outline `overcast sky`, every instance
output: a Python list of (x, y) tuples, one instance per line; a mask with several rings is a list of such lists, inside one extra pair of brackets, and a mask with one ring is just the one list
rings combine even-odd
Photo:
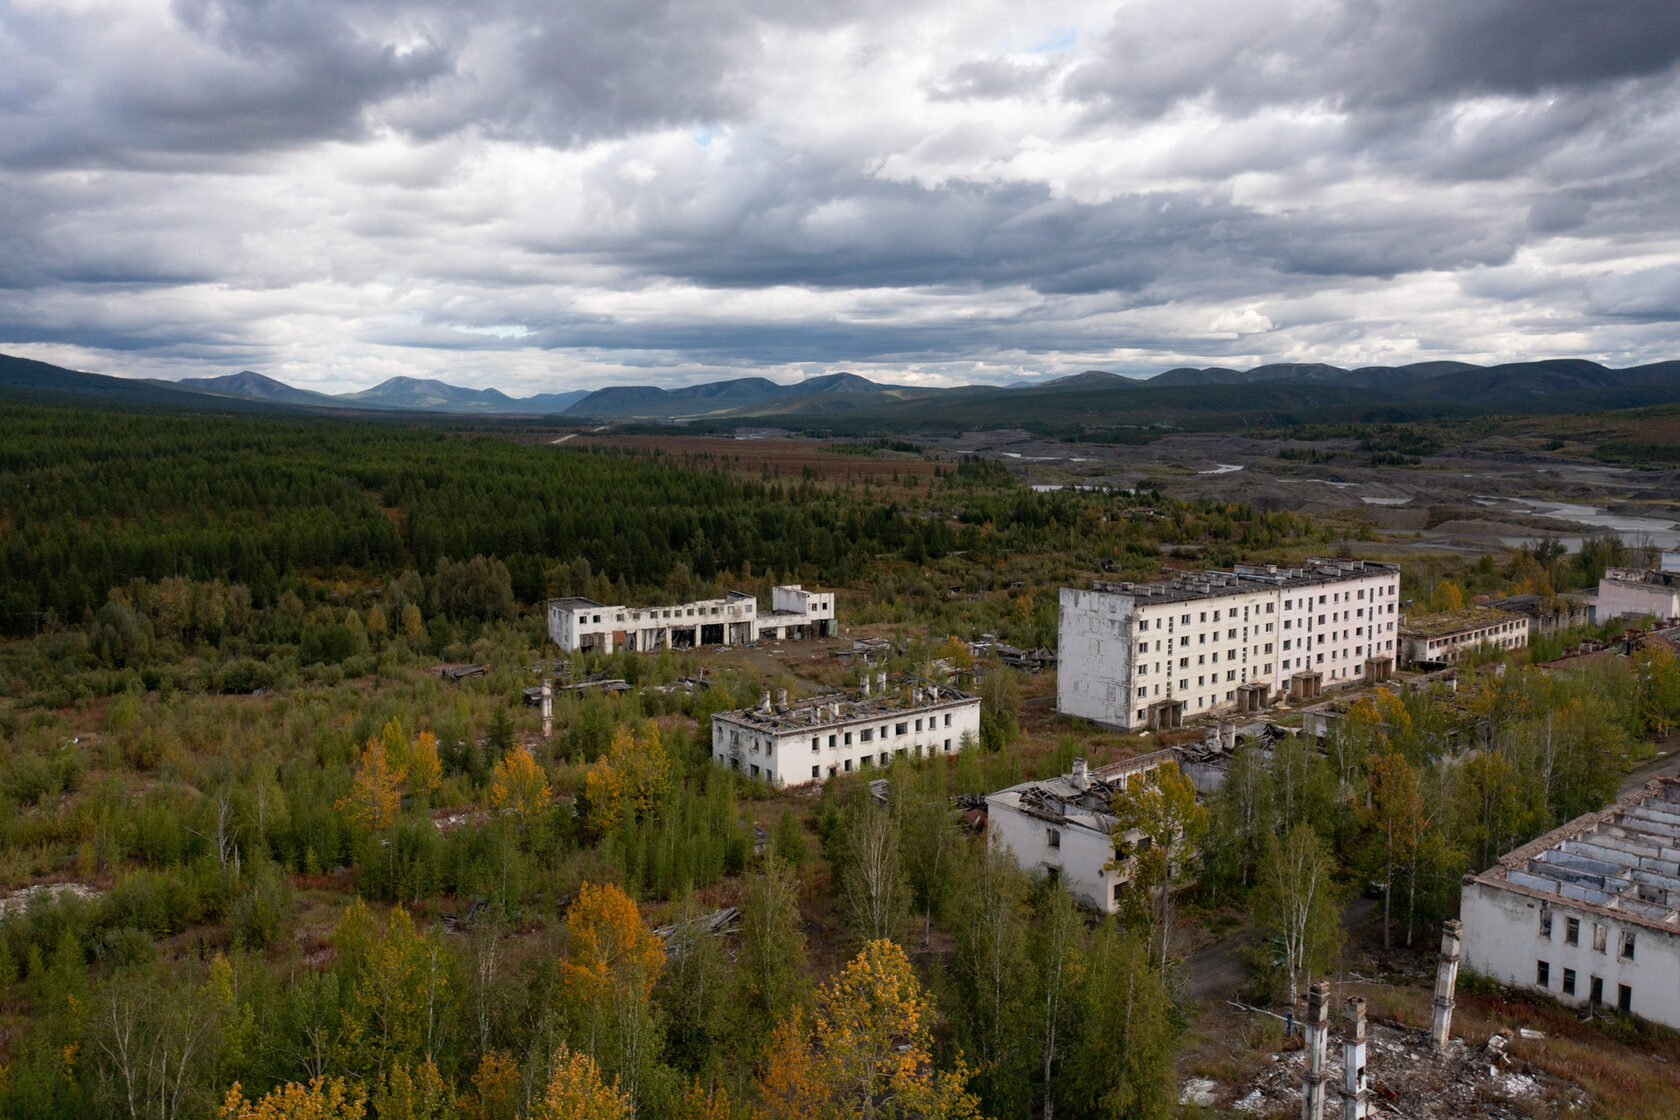
[(1126, 372), (1284, 360), (1361, 364), (1583, 356), (1619, 366), (1680, 355), (1680, 17), (1673, 1), (1555, 0), (1133, 0), (1129, 3), (831, 0), (0, 0), (0, 350), (100, 372), (179, 378), (255, 369), (305, 387), (342, 392), (403, 374), (530, 392), (760, 375), (783, 381), (842, 369), (903, 383), (1005, 382), (1100, 368)]

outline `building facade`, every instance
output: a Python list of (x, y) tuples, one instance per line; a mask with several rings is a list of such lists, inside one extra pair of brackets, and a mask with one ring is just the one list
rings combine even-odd
[(1596, 618), (1600, 622), (1630, 616), (1635, 617), (1654, 616), (1661, 620), (1680, 618), (1680, 571), (1627, 569), (1606, 569), (1598, 585)]
[(1432, 664), (1436, 665), (1454, 663), (1466, 653), (1486, 646), (1505, 651), (1527, 647), (1531, 620), (1523, 614), (1480, 607), (1472, 607), (1407, 621), (1400, 631), (1402, 665)]
[(552, 599), (548, 604), (549, 636), (562, 650), (610, 653), (619, 648), (645, 652), (666, 649), (686, 649), (712, 645), (747, 645), (766, 637), (774, 640), (835, 634), (834, 593), (805, 591), (799, 584), (774, 587), (771, 612), (760, 613), (756, 597), (733, 590), (722, 598), (651, 607), (607, 605), (579, 597)]
[[(1089, 590), (1063, 588), (1060, 596), (1058, 711), (1126, 729), (1178, 726), (1186, 718), (1227, 710), (1250, 711), (1264, 707), (1278, 690), (1290, 688), (1300, 695), (1316, 695), (1322, 680), (1338, 683), (1387, 675), (1395, 655), (1399, 574), (1397, 566), (1363, 561), (1315, 559), (1298, 568), (1242, 565), (1230, 572), (1209, 571), (1143, 584), (1098, 582)], [(1298, 677), (1311, 680), (1308, 692), (1294, 688)]]
[[(987, 830), (1007, 847), (1023, 871), (1036, 876), (1057, 878), (1079, 904), (1102, 913), (1116, 912), (1131, 882), (1135, 857), (1117, 852), (1115, 832), (1119, 820), (1113, 810), (1114, 797), (1123, 797), (1132, 782), (1148, 782), (1161, 767), (1178, 767), (1177, 753), (1169, 749), (1089, 770), (1083, 759), (1075, 759), (1072, 773), (1050, 779), (1023, 783), (987, 796)], [(1150, 841), (1134, 829), (1120, 839), (1129, 854)]]
[(1501, 858), (1494, 868), (1463, 881), (1461, 912), (1465, 966), (1505, 984), (1544, 994), (1568, 1004), (1613, 1007), (1677, 1029), (1680, 1024), (1680, 900), (1680, 779), (1660, 778), (1623, 797), (1606, 810), (1587, 814)]
[(876, 678), (877, 685), (847, 696), (807, 699), (788, 705), (784, 694), (773, 705), (767, 692), (759, 707), (718, 713), (711, 716), (713, 762), (780, 787), (816, 784), (841, 774), (890, 765), (895, 757), (918, 758), (954, 754), (979, 740), (980, 699), (947, 686), (888, 688), (884, 672)]

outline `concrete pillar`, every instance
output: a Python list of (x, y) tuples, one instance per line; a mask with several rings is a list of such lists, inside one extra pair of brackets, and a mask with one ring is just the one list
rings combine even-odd
[(1302, 1099), (1301, 1120), (1323, 1120), (1326, 1082), (1325, 1062), (1328, 1027), (1329, 984), (1325, 981), (1317, 981), (1309, 987), (1308, 1010), (1304, 1026), (1306, 1065), (1302, 1074)]
[(1219, 733), (1221, 745), (1227, 753), (1234, 752), (1236, 740), (1236, 727), (1234, 722), (1224, 720), (1219, 726)]
[(879, 691), (885, 696), (887, 684), (887, 672), (881, 671), (876, 674), (876, 684)]
[(1341, 1092), (1342, 1106), (1342, 1120), (1366, 1120), (1370, 1107), (1366, 1073), (1366, 1001), (1359, 997), (1351, 997), (1346, 1002), (1347, 1030), (1343, 1038), (1344, 1075)]
[(1457, 971), (1461, 956), (1460, 952), (1462, 927), (1458, 920), (1447, 920), (1443, 926), (1442, 942), (1433, 1005), (1431, 1044), (1433, 1049), (1439, 1050), (1444, 1048), (1449, 1038)]
[(553, 694), (552, 681), (544, 677), (541, 688), (541, 703), (542, 737), (546, 740), (552, 737), (553, 712)]
[(867, 697), (871, 695), (871, 675), (866, 671), (862, 674), (861, 681), (861, 691), (863, 696)]

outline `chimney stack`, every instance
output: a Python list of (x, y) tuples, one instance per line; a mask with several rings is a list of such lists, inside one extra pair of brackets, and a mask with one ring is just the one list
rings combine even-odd
[(1071, 781), (1075, 788), (1082, 792), (1088, 790), (1090, 785), (1086, 759), (1082, 757), (1075, 757), (1072, 763)]
[(881, 671), (876, 674), (876, 684), (879, 691), (884, 695), (886, 691), (887, 683), (887, 672)]
[(861, 692), (863, 696), (867, 697), (871, 695), (871, 678), (869, 673), (865, 672), (861, 678)]
[(770, 690), (766, 689), (762, 692), (760, 706), (761, 711), (768, 713), (771, 708), (771, 695)]
[(553, 712), (553, 690), (551, 678), (543, 678), (541, 688), (541, 706), (542, 736), (545, 741), (552, 737)]
[(788, 694), (786, 689), (779, 689), (777, 693), (777, 702), (778, 706), (785, 709), (787, 705)]

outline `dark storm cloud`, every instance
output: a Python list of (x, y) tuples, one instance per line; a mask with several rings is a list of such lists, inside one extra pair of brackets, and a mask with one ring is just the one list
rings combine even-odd
[(809, 362), (1028, 362), (1124, 351), (1336, 360), (1392, 333), (1432, 352), (1602, 337), (1610, 347), (1672, 347), (1680, 221), (1680, 29), (1671, 2), (1583, 4), (1573, 0), (1139, 0), (1116, 7), (1068, 1), (1036, 23), (1027, 8), (872, 0), (561, 0), (77, 0), (77, 6), (0, 0), (0, 340), (259, 365), (263, 354), (401, 353), (399, 372), (436, 372), (471, 352), (611, 355), (668, 369)]
[(353, 139), (364, 133), (368, 108), (422, 86), (450, 70), (450, 48), (430, 37), (422, 21), (411, 21), (401, 46), (387, 37), (398, 28), (369, 19), (373, 32), (359, 31), (352, 19), (365, 13), (354, 4), (323, 4), (305, 0), (177, 0), (164, 20), (118, 19), (99, 25), (80, 13), (52, 9), (9, 13), (0, 31), (14, 77), (0, 88), (0, 153), (8, 165), (178, 164), (181, 156), (256, 153), (327, 139)]
[(1071, 97), (1105, 103), (1127, 114), (1159, 115), (1184, 102), (1211, 100), (1227, 111), (1247, 111), (1261, 105), (1325, 100), (1344, 107), (1385, 111), (1485, 94), (1528, 96), (1545, 89), (1592, 85), (1657, 75), (1672, 68), (1680, 57), (1680, 23), (1669, 0), (1615, 0), (1587, 5), (1574, 0), (1338, 0), (1323, 4), (1256, 4), (1234, 0), (1188, 4), (1178, 0), (1150, 0), (1118, 9), (1099, 56), (1076, 68), (1065, 83)]

